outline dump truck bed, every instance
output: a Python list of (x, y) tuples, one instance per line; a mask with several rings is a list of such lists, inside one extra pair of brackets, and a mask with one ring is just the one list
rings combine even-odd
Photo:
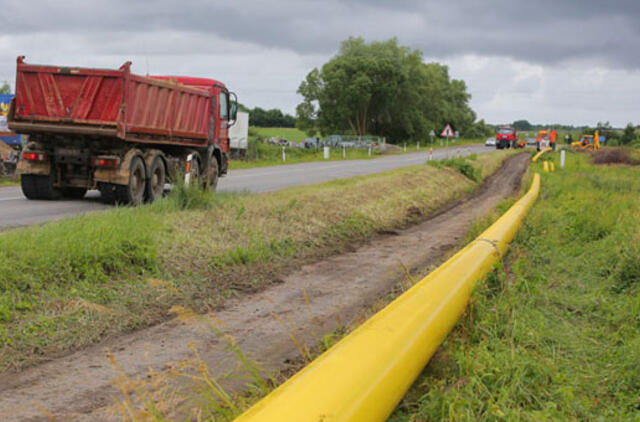
[(20, 56), (17, 68), (15, 102), (10, 113), (10, 128), (20, 133), (51, 133), (111, 137), (131, 142), (201, 146), (207, 145), (210, 141), (211, 112), (213, 89), (190, 87), (168, 80), (160, 80), (131, 74), (129, 61), (116, 70), (26, 64)]

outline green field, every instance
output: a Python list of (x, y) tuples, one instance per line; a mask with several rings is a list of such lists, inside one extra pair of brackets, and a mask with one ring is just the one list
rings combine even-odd
[[(392, 416), (391, 421), (484, 420), (554, 421), (559, 420), (640, 420), (640, 218), (640, 200), (640, 168), (627, 166), (596, 166), (589, 163), (587, 154), (569, 153), (566, 168), (552, 173), (543, 173), (541, 194), (500, 267), (479, 285), (465, 315)], [(476, 233), (490, 223), (487, 219), (476, 226)], [(558, 164), (558, 153), (548, 157)], [(536, 164), (533, 169), (541, 172), (541, 164)]]

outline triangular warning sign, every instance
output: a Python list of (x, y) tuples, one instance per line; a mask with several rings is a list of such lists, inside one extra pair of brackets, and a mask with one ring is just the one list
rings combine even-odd
[(448, 123), (447, 125), (444, 129), (440, 135), (442, 137), (454, 137), (455, 135), (450, 125)]

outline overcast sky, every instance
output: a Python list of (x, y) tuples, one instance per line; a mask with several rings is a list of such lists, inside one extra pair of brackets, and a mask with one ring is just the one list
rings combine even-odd
[(100, 0), (0, 0), (0, 79), (14, 84), (16, 55), (26, 55), (29, 63), (115, 67), (131, 59), (135, 73), (207, 76), (222, 80), (247, 106), (276, 107), (293, 114), (300, 99), (296, 92), (299, 83), (312, 68), (320, 66), (335, 54), (341, 41), (351, 36), (361, 36), (368, 41), (397, 37), (400, 43), (421, 50), (427, 60), (447, 64), (453, 77), (465, 80), (472, 96), (471, 105), (480, 117), (491, 123), (503, 123), (525, 118), (532, 122), (553, 122), (594, 125), (598, 121), (609, 121), (615, 126), (622, 126), (629, 122), (640, 123), (640, 0), (540, 0), (435, 0), (310, 1), (298, 0), (248, 1), (242, 0)]

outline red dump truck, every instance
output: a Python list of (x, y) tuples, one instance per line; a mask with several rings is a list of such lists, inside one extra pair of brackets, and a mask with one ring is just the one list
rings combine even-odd
[(523, 146), (518, 144), (519, 137), (516, 129), (510, 126), (500, 126), (497, 131), (496, 138), (496, 149), (500, 149)]
[(28, 199), (57, 199), (63, 197), (82, 197), (88, 189), (99, 189), (106, 201), (133, 204), (152, 201), (163, 194), (165, 184), (188, 173), (191, 181), (215, 189), (219, 176), (226, 174), (229, 145), (228, 128), (234, 123), (237, 107), (235, 97), (221, 82), (204, 78), (150, 76), (146, 77), (131, 74), (129, 61), (116, 70), (27, 64), (22, 56), (17, 59), (16, 94), (11, 104), (8, 117), (9, 127), (16, 132), (31, 135), (21, 154), (17, 170), (20, 175), (23, 192)]

